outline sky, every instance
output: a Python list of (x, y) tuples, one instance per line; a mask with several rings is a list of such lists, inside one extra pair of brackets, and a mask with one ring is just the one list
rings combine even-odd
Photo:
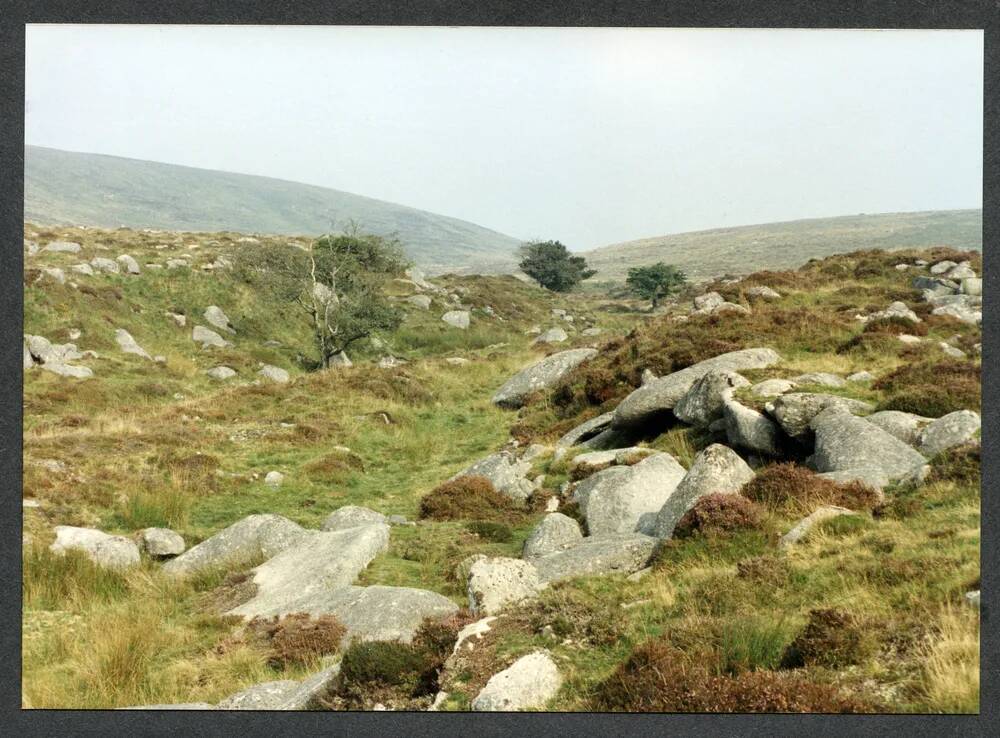
[(29, 25), (26, 50), (26, 143), (281, 178), (344, 190), (468, 220), (522, 239), (558, 239), (574, 250), (692, 230), (846, 214), (981, 207), (983, 42), (981, 31), (892, 31), (196, 26)]

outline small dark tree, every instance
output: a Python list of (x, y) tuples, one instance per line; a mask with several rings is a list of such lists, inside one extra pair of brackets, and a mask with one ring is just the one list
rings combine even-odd
[(378, 330), (393, 330), (401, 323), (402, 315), (384, 296), (382, 288), (387, 280), (402, 273), (406, 266), (398, 240), (360, 233), (356, 227), (351, 227), (346, 234), (322, 236), (304, 249), (293, 246), (249, 244), (238, 252), (234, 265), (234, 277), (265, 292), (274, 299), (298, 306), (310, 324), (322, 367), (328, 368), (333, 357), (356, 341)]
[(523, 272), (534, 279), (544, 288), (558, 292), (568, 292), (583, 280), (597, 273), (588, 268), (585, 258), (578, 256), (573, 256), (564, 245), (557, 241), (537, 241), (524, 244), (521, 248), (522, 259), (519, 266)]
[(649, 266), (629, 268), (626, 284), (630, 291), (639, 296), (651, 300), (653, 309), (657, 307), (660, 300), (677, 291), (686, 281), (686, 276), (683, 271), (672, 265), (659, 262)]

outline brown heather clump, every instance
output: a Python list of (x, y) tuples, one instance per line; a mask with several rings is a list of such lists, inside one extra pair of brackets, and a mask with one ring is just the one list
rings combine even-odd
[(889, 394), (888, 399), (879, 405), (879, 410), (897, 410), (914, 413), (928, 417), (938, 417), (957, 410), (969, 409), (978, 411), (981, 405), (981, 367), (973, 361), (946, 359), (938, 361), (919, 361), (906, 364), (876, 381), (872, 387)]
[(519, 518), (520, 511), (509, 497), (496, 490), (488, 478), (476, 475), (464, 475), (452, 480), (444, 482), (421, 499), (419, 516), (423, 519), (442, 520), (474, 520), (503, 522)]
[(648, 712), (744, 712), (791, 713), (812, 712), (849, 713), (874, 711), (873, 705), (861, 699), (843, 695), (831, 685), (816, 683), (801, 677), (767, 670), (747, 671), (734, 676), (721, 676), (713, 674), (703, 660), (693, 664), (685, 653), (661, 640), (654, 640), (638, 646), (627, 661), (597, 687), (591, 700), (591, 709), (607, 711)]
[(702, 497), (681, 518), (675, 528), (674, 535), (680, 539), (697, 534), (706, 535), (722, 535), (737, 531), (760, 527), (762, 516), (759, 507), (752, 501), (738, 494), (713, 493)]
[(333, 615), (322, 615), (312, 619), (308, 613), (292, 613), (279, 618), (254, 618), (247, 626), (249, 631), (267, 642), (270, 649), (269, 664), (276, 668), (285, 668), (289, 666), (309, 664), (322, 656), (336, 652), (347, 628)]
[(746, 558), (737, 562), (737, 578), (764, 584), (780, 584), (788, 579), (790, 572), (790, 568), (786, 559), (771, 555), (763, 555)]
[(789, 461), (768, 466), (760, 470), (755, 477), (741, 489), (741, 494), (770, 508), (784, 509), (791, 508), (801, 511), (810, 510), (818, 505), (827, 504), (837, 505), (854, 510), (871, 510), (880, 503), (878, 491), (858, 481), (840, 484), (820, 477), (810, 470)]
[(942, 482), (946, 481), (964, 485), (979, 486), (981, 482), (981, 447), (979, 443), (968, 443), (947, 450), (939, 454), (930, 461), (931, 471), (925, 483)]
[(810, 612), (807, 625), (788, 647), (783, 655), (781, 664), (783, 668), (798, 668), (806, 666), (823, 666), (836, 669), (859, 664), (872, 655), (875, 649), (874, 641), (851, 613), (835, 609), (815, 609)]

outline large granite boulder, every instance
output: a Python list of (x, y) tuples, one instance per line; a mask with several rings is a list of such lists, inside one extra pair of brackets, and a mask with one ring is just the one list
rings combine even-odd
[(272, 514), (255, 514), (242, 519), (217, 533), (163, 565), (164, 574), (186, 576), (219, 569), (235, 569), (247, 566), (261, 559), (268, 559), (300, 541), (310, 533), (295, 523), (281, 516)]
[(905, 412), (888, 410), (873, 413), (865, 417), (866, 421), (877, 426), (891, 435), (914, 447), (919, 446), (922, 432), (925, 427), (933, 421), (933, 419)]
[(499, 406), (514, 409), (521, 407), (528, 396), (535, 392), (552, 386), (583, 362), (598, 354), (596, 349), (584, 348), (564, 351), (549, 356), (522, 370), (508, 380), (493, 396), (492, 402)]
[(851, 413), (860, 413), (874, 409), (871, 404), (861, 401), (833, 395), (795, 392), (782, 395), (768, 405), (768, 411), (777, 421), (786, 434), (799, 441), (808, 442), (812, 436), (810, 421), (825, 408), (833, 406), (840, 407)]
[(231, 333), (235, 333), (235, 329), (233, 328), (229, 319), (222, 309), (214, 305), (210, 305), (204, 312), (203, 317), (209, 324), (218, 329)]
[(519, 658), (508, 668), (492, 676), (485, 686), (473, 700), (471, 706), (474, 711), (515, 711), (543, 708), (549, 700), (553, 698), (562, 684), (562, 679), (555, 663), (547, 652), (535, 652)]
[(744, 460), (731, 449), (721, 444), (712, 444), (698, 454), (687, 473), (658, 512), (653, 531), (658, 538), (670, 538), (679, 520), (702, 497), (709, 494), (737, 494), (740, 488), (754, 477), (754, 472)]
[(332, 512), (325, 520), (321, 528), (324, 531), (333, 531), (351, 528), (364, 525), (382, 524), (387, 522), (386, 516), (380, 513), (365, 507), (353, 505), (346, 505)]
[(462, 476), (483, 476), (490, 480), (494, 488), (516, 501), (523, 501), (534, 491), (535, 485), (525, 477), (533, 465), (528, 460), (518, 459), (512, 452), (504, 450), (491, 455), (475, 463), (452, 478), (456, 479)]
[(723, 354), (703, 361), (679, 371), (653, 380), (632, 392), (618, 406), (612, 421), (612, 429), (639, 429), (671, 410), (690, 389), (696, 381), (711, 371), (738, 371), (771, 366), (781, 360), (780, 356), (770, 348), (752, 348)]
[(140, 565), (140, 553), (137, 545), (129, 539), (121, 536), (113, 536), (96, 529), (68, 526), (55, 526), (56, 539), (48, 548), (55, 554), (64, 554), (70, 550), (80, 550), (99, 567), (118, 571), (122, 571)]
[(815, 434), (814, 452), (810, 460), (815, 469), (820, 472), (829, 472), (863, 468), (880, 470), (891, 480), (906, 478), (918, 472), (926, 463), (926, 459), (910, 446), (863, 418), (856, 417), (841, 407), (834, 406), (824, 409), (812, 419), (810, 425)]
[(493, 615), (509, 605), (535, 597), (541, 586), (537, 571), (533, 563), (519, 559), (497, 557), (481, 559), (472, 564), (467, 584), (467, 592), (470, 610), (475, 614)]
[(657, 544), (656, 538), (642, 534), (628, 534), (585, 538), (576, 546), (532, 559), (540, 583), (545, 584), (581, 576), (589, 576), (609, 574), (631, 574), (645, 567), (652, 556)]
[(724, 403), (723, 410), (727, 439), (734, 446), (773, 456), (780, 454), (781, 434), (777, 425), (763, 414), (745, 406), (733, 399), (729, 399)]
[(981, 428), (981, 418), (978, 413), (968, 410), (962, 410), (950, 413), (930, 422), (923, 430), (920, 436), (918, 449), (924, 455), (931, 457), (948, 449), (970, 441)]
[(686, 474), (685, 469), (669, 454), (657, 453), (632, 466), (611, 468), (624, 468), (628, 473), (605, 479), (604, 483), (595, 485), (587, 495), (586, 512), (587, 528), (592, 537), (629, 534), (634, 532), (651, 533), (654, 527), (656, 516)]
[(470, 322), (470, 313), (466, 310), (454, 310), (445, 313), (441, 318), (442, 321), (453, 327), (464, 330), (469, 328)]
[(298, 612), (324, 613), (326, 597), (331, 593), (349, 586), (372, 559), (388, 547), (389, 529), (387, 524), (377, 523), (334, 531), (314, 532), (252, 570), (252, 581), (257, 591), (253, 598), (231, 610), (229, 614), (240, 615), (246, 618), (275, 616)]
[(216, 347), (217, 348), (223, 348), (233, 345), (224, 339), (216, 332), (203, 326), (197, 325), (193, 328), (192, 335), (192, 340), (197, 343), (200, 343), (202, 348)]
[(736, 372), (722, 371), (710, 371), (695, 381), (689, 390), (678, 401), (673, 408), (674, 416), (684, 422), (699, 427), (706, 427), (723, 415), (723, 407), (727, 399), (731, 397), (735, 389), (750, 385), (750, 382)]
[(558, 343), (565, 342), (568, 338), (566, 331), (559, 327), (555, 327), (548, 330), (536, 337), (533, 343)]
[(547, 514), (525, 541), (522, 552), (522, 557), (528, 560), (569, 548), (581, 542), (583, 537), (580, 527), (576, 520), (557, 512)]
[(186, 546), (183, 537), (171, 529), (156, 527), (150, 527), (140, 531), (138, 542), (141, 549), (150, 556), (156, 558), (166, 558), (176, 556), (184, 552)]
[(577, 426), (562, 436), (556, 443), (556, 448), (567, 448), (583, 442), (598, 435), (603, 431), (609, 429), (614, 412), (608, 412), (591, 419)]

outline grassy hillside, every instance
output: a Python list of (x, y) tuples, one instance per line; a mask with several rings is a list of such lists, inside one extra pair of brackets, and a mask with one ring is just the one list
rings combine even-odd
[[(509, 277), (441, 277), (430, 312), (411, 307), (400, 330), (379, 337), (409, 364), (381, 370), (371, 362), (386, 350), (370, 345), (355, 353), (356, 367), (309, 373), (297, 365), (307, 331), (280, 308), (204, 267), (237, 246), (234, 234), (151, 234), (27, 227), (26, 238), (83, 243), (80, 255), (44, 252), (25, 258), (25, 332), (76, 343), (81, 350), (96, 350), (94, 378), (78, 381), (31, 369), (24, 380), (24, 497), (39, 504), (24, 510), (23, 705), (27, 707), (99, 707), (216, 700), (256, 683), (304, 677), (318, 663), (274, 664), (267, 649), (210, 606), (222, 576), (173, 582), (149, 561), (124, 575), (98, 569), (82, 556), (56, 557), (47, 551), (56, 524), (82, 525), (128, 536), (147, 526), (170, 526), (191, 545), (252, 513), (277, 513), (312, 528), (341, 505), (357, 504), (418, 522), (392, 528), (389, 547), (364, 570), (358, 583), (428, 588), (465, 605), (465, 583), (455, 568), (472, 554), (515, 557), (543, 514), (540, 503), (518, 511), (488, 510), (447, 520), (419, 519), (421, 497), (452, 475), (514, 439), (547, 446), (531, 463), (545, 476), (534, 502), (559, 495), (576, 450), (559, 459), (550, 444), (576, 423), (614, 408), (649, 368), (661, 375), (737, 347), (772, 346), (784, 359), (778, 367), (744, 373), (752, 380), (811, 372), (871, 372), (879, 381), (834, 389), (804, 386), (803, 390), (841, 393), (890, 409), (905, 398), (910, 411), (937, 416), (941, 405), (979, 408), (979, 328), (931, 314), (897, 261), (970, 258), (979, 273), (981, 256), (940, 249), (889, 254), (873, 251), (831, 257), (794, 271), (759, 273), (737, 284), (713, 284), (727, 299), (752, 306), (751, 315), (687, 315), (687, 306), (671, 304), (657, 317), (593, 294), (551, 295)], [(466, 709), (487, 678), (526, 653), (547, 648), (565, 680), (550, 710), (714, 710), (764, 692), (768, 709), (894, 712), (977, 712), (979, 704), (979, 618), (962, 596), (979, 585), (980, 501), (978, 448), (963, 447), (931, 459), (932, 474), (919, 485), (888, 487), (885, 504), (821, 527), (790, 552), (776, 542), (816, 501), (793, 498), (780, 483), (760, 505), (761, 517), (755, 528), (664, 541), (645, 578), (583, 577), (560, 583), (502, 614), (468, 660), (441, 675), (445, 709)], [(518, 411), (500, 410), (489, 399), (511, 374), (542, 355), (524, 330), (559, 324), (571, 335), (561, 347), (596, 345), (601, 353)], [(923, 317), (916, 347), (858, 323), (854, 313), (880, 309), (902, 299)], [(67, 271), (74, 262), (129, 252), (144, 265), (187, 254), (192, 267), (87, 276)], [(199, 350), (190, 340), (191, 328), (209, 303), (223, 307), (237, 329), (231, 349)], [(641, 443), (671, 453), (685, 467), (711, 439), (679, 424)], [(786, 667), (782, 655), (806, 633), (820, 632), (825, 660)], [(409, 700), (386, 686), (353, 704), (427, 708), (432, 694)], [(469, 331), (450, 329), (439, 320), (451, 293), (473, 309)], [(125, 327), (161, 364), (117, 351), (114, 328)], [(254, 383), (261, 361), (289, 369), (290, 384)], [(751, 299), (746, 289), (765, 284), (782, 292), (774, 303)], [(223, 384), (205, 377), (206, 368), (231, 365), (239, 376)], [(263, 475), (274, 468), (286, 475), (278, 490), (263, 485)], [(968, 357), (952, 359), (937, 344), (948, 339)], [(66, 268), (67, 283), (58, 285), (42, 269)], [(568, 309), (574, 321), (555, 320), (552, 308)], [(392, 292), (402, 299), (412, 288), (396, 282)], [(186, 313), (185, 329), (164, 313)], [(598, 338), (582, 335), (587, 325), (604, 329)]]
[(518, 240), (505, 235), (461, 220), (345, 192), (282, 180), (109, 156), (25, 146), (25, 219), (38, 223), (111, 227), (149, 228), (182, 231), (233, 231), (251, 233), (316, 235), (344, 227), (349, 220), (357, 221), (365, 231), (381, 235), (398, 234), (410, 259), (431, 272), (460, 270), (486, 273), (510, 270)]
[(789, 269), (812, 259), (860, 249), (878, 248), (883, 249), (917, 248), (945, 245), (960, 249), (982, 249), (982, 210), (956, 210), (847, 216), (763, 224), (667, 235), (614, 244), (583, 253), (590, 265), (598, 271), (592, 282), (623, 281), (630, 267), (652, 264), (660, 261), (681, 266), (692, 279), (705, 279), (726, 274), (744, 274), (763, 269)]

